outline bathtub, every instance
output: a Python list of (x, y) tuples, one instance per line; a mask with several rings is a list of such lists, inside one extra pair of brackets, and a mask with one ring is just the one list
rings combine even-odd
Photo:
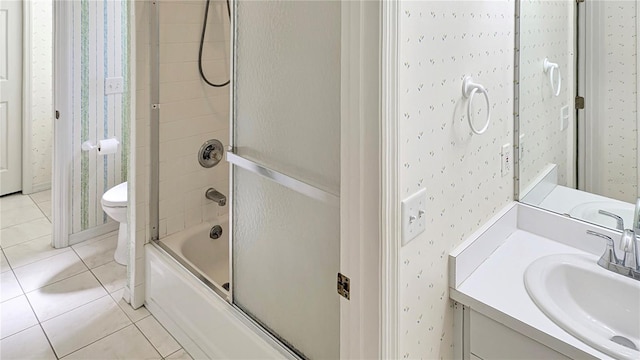
[[(224, 290), (223, 285), (229, 282), (229, 228), (227, 218), (221, 221), (213, 222), (206, 222), (160, 239), (161, 246), (195, 275), (200, 277), (211, 285), (226, 292), (228, 288)], [(215, 225), (220, 225), (224, 231), (218, 239), (211, 239), (209, 235), (211, 228)]]

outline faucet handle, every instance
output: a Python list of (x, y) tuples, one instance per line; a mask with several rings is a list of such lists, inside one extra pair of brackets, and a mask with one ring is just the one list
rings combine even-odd
[(610, 217), (616, 220), (617, 226), (616, 224), (616, 229), (619, 230), (623, 231), (624, 229), (624, 222), (623, 218), (616, 214), (603, 210), (599, 210), (598, 213), (602, 215)]
[(609, 264), (620, 264), (616, 254), (614, 246), (614, 242), (612, 238), (606, 235), (591, 230), (587, 230), (586, 233), (590, 235), (596, 236), (606, 240), (607, 241), (605, 252), (598, 261), (598, 265), (602, 266), (607, 269)]
[(638, 257), (638, 252), (635, 231), (627, 229), (623, 231), (620, 244), (620, 248), (624, 253), (623, 258), (621, 264), (626, 267), (637, 269), (639, 260)]

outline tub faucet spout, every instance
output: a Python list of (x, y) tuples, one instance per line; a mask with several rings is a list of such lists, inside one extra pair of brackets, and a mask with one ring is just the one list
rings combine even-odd
[(226, 196), (221, 193), (214, 188), (209, 188), (206, 192), (205, 194), (206, 198), (215, 202), (220, 206), (225, 206), (226, 204), (226, 200), (227, 200)]

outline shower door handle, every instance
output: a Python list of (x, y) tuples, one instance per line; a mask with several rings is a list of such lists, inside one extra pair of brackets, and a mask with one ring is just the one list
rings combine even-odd
[(226, 151), (226, 157), (228, 162), (243, 169), (251, 172), (271, 180), (279, 184), (304, 195), (332, 205), (339, 206), (340, 201), (339, 196), (294, 178), (272, 169), (263, 166), (253, 161), (228, 151)]

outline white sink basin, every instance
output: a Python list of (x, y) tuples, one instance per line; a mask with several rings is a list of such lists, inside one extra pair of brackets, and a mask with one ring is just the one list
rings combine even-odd
[(593, 202), (588, 202), (574, 207), (569, 213), (572, 217), (580, 219), (603, 226), (615, 229), (617, 224), (615, 219), (605, 215), (599, 214), (599, 210), (604, 210), (617, 215), (623, 218), (625, 228), (631, 228), (635, 209), (635, 205), (619, 201), (595, 201)]
[[(566, 331), (590, 346), (617, 359), (640, 360), (640, 321), (640, 282), (606, 270), (596, 264), (597, 258), (592, 256), (568, 254), (546, 256), (535, 261), (525, 270), (524, 280), (527, 291), (534, 302), (551, 320)], [(627, 346), (620, 345), (624, 342)]]

